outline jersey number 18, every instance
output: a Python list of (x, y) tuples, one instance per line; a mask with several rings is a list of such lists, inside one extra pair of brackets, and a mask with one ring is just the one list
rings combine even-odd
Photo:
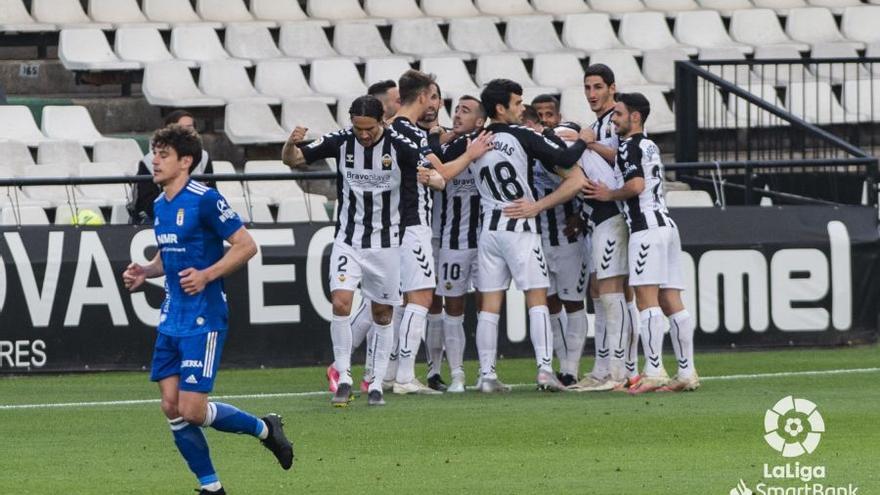
[(524, 192), (521, 186), (517, 180), (516, 172), (513, 166), (508, 162), (498, 162), (493, 168), (485, 167), (480, 170), (479, 174), (482, 181), (484, 181), (494, 197), (498, 201), (505, 201), (509, 202), (524, 197)]

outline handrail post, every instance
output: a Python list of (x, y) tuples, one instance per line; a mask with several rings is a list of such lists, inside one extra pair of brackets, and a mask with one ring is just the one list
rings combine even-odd
[(752, 197), (753, 193), (752, 172), (753, 168), (751, 162), (745, 162), (745, 180), (744, 205), (749, 206), (753, 204)]
[(698, 160), (698, 148), (697, 144), (698, 134), (698, 108), (697, 87), (698, 81), (697, 74), (691, 70), (691, 61), (675, 61), (675, 98), (676, 120), (675, 157), (677, 162), (694, 162)]

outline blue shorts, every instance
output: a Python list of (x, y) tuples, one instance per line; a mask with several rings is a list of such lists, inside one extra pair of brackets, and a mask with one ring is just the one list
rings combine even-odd
[(158, 332), (152, 362), (150, 380), (156, 382), (174, 375), (180, 376), (179, 389), (185, 391), (207, 393), (212, 390), (215, 378), (218, 370), (223, 348), (227, 334), (227, 330), (221, 330), (191, 336), (181, 337), (171, 336)]

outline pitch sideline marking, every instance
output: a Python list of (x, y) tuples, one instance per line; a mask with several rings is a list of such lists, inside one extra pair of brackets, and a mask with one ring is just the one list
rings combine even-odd
[[(724, 381), (750, 379), (775, 378), (799, 376), (817, 376), (860, 373), (870, 373), (880, 371), (878, 367), (871, 368), (859, 368), (786, 372), (726, 375), (700, 377), (701, 381)], [(7, 405), (0, 405), (0, 411), (10, 410), (43, 409), (116, 406), (159, 404), (160, 399), (143, 399), (137, 400), (83, 402)], [(274, 393), (252, 394), (220, 395), (211, 397), (218, 400), (288, 398), (323, 396), (329, 393), (324, 391), (313, 391), (309, 392)], [(535, 386), (534, 384), (515, 384), (510, 386), (518, 388)]]

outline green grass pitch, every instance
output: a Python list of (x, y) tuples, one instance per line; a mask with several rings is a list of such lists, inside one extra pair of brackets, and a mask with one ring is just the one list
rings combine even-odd
[[(880, 386), (880, 347), (871, 346), (845, 349), (702, 353), (695, 356), (704, 384), (696, 393), (631, 396), (624, 394), (553, 394), (536, 392), (531, 385), (518, 387), (509, 395), (484, 396), (471, 392), (459, 396), (399, 397), (388, 394), (386, 408), (368, 408), (363, 396), (346, 409), (331, 409), (328, 394), (308, 393), (324, 390), (323, 369), (221, 370), (214, 395), (251, 395), (226, 400), (255, 414), (282, 413), (297, 452), (295, 469), (284, 473), (269, 453), (252, 438), (206, 431), (220, 478), (230, 494), (363, 494), (367, 493), (472, 494), (728, 494), (741, 479), (753, 490), (762, 477), (764, 464), (779, 465), (787, 462), (826, 467), (825, 485), (855, 484), (861, 494), (880, 493)], [(11, 409), (3, 406), (156, 399), (158, 392), (145, 373), (108, 373), (79, 375), (0, 378), (0, 494), (190, 494), (197, 485), (176, 450), (157, 402)], [(764, 442), (764, 412), (787, 394), (815, 401), (825, 421), (826, 430), (815, 453), (787, 461)], [(500, 360), (499, 375), (507, 383), (530, 384), (535, 380), (533, 360)], [(476, 375), (475, 362), (467, 366), (469, 383)], [(787, 479), (779, 485), (797, 487), (804, 483)], [(670, 351), (666, 369), (674, 369)], [(857, 372), (830, 372), (860, 368)]]

